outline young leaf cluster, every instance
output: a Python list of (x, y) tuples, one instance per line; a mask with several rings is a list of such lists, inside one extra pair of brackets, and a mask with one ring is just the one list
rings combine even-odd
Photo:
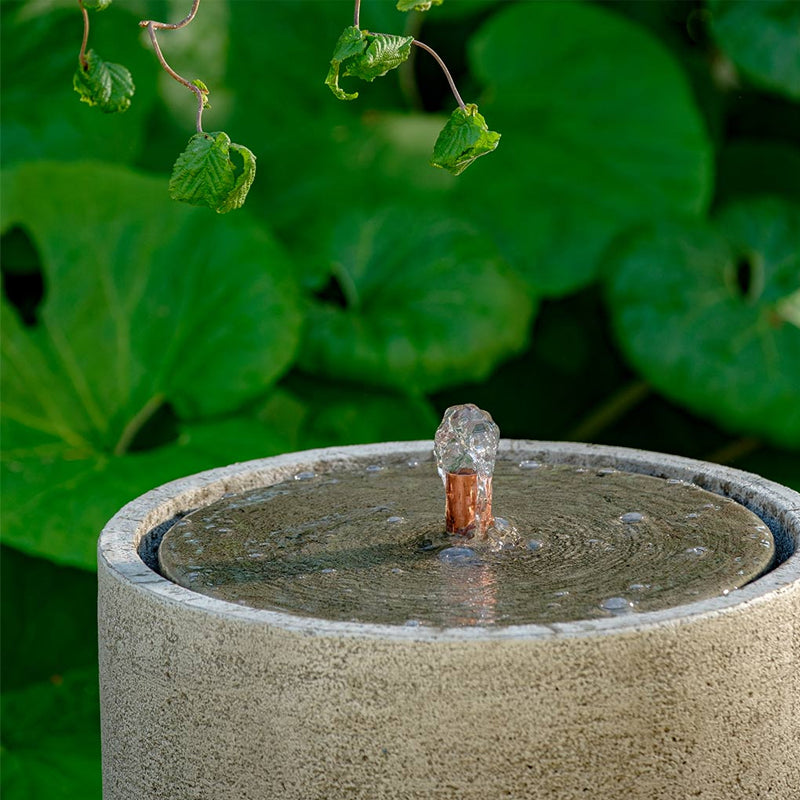
[[(340, 76), (355, 77), (368, 82), (385, 75), (409, 59), (412, 44), (424, 50), (437, 61), (444, 73), (459, 107), (453, 113), (435, 142), (431, 165), (444, 169), (454, 175), (459, 175), (479, 157), (493, 151), (498, 145), (500, 134), (489, 130), (483, 116), (479, 114), (477, 105), (464, 103), (444, 62), (430, 47), (409, 36), (374, 33), (361, 29), (358, 23), (359, 5), (357, 0), (355, 25), (345, 28), (335, 46), (325, 83), (339, 100), (352, 100), (358, 98), (358, 92), (347, 93), (339, 84)], [(398, 0), (397, 7), (400, 11), (427, 11), (434, 5), (440, 5), (442, 0), (418, 2), (414, 0)]]

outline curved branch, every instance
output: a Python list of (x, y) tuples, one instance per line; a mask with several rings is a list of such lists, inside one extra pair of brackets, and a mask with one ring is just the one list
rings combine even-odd
[(193, 0), (193, 2), (189, 15), (181, 21), (173, 24), (154, 21), (152, 20), (144, 20), (139, 23), (140, 27), (148, 27), (153, 26), (154, 29), (159, 30), (175, 30), (187, 26), (194, 18), (198, 9), (200, 0)]
[(162, 67), (171, 77), (194, 93), (197, 97), (198, 105), (196, 117), (196, 127), (197, 133), (202, 133), (202, 114), (206, 104), (206, 96), (208, 92), (184, 78), (171, 68), (164, 57), (157, 40), (156, 30), (175, 30), (186, 26), (193, 20), (197, 12), (200, 0), (194, 0), (189, 15), (178, 23), (173, 24), (146, 20), (140, 21), (140, 27), (146, 27), (155, 53)]
[(446, 65), (439, 55), (429, 46), (415, 39), (411, 42), (416, 46), (426, 51), (436, 60), (443, 72), (447, 80), (451, 90), (460, 108), (465, 111), (466, 106), (458, 91), (453, 78)]
[(90, 23), (88, 12), (83, 4), (82, 0), (77, 0), (82, 13), (84, 25), (83, 37), (79, 57), (79, 61), (84, 71), (88, 69), (88, 62), (86, 56), (86, 49), (88, 41)]

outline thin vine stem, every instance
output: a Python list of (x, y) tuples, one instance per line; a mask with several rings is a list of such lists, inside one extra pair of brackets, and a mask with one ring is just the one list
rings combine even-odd
[(79, 57), (79, 61), (84, 71), (88, 69), (88, 61), (86, 57), (86, 49), (88, 41), (90, 22), (88, 12), (83, 4), (82, 0), (77, 0), (82, 13), (84, 26), (83, 37)]
[(355, 0), (354, 11), (354, 27), (360, 27), (360, 12), (361, 0)]
[(175, 30), (185, 27), (194, 19), (199, 6), (200, 0), (194, 0), (189, 15), (178, 23), (166, 23), (149, 20), (140, 21), (140, 27), (146, 27), (155, 53), (162, 67), (171, 77), (194, 93), (198, 101), (198, 107), (196, 115), (196, 133), (203, 133), (202, 116), (206, 101), (206, 92), (198, 86), (179, 75), (167, 62), (158, 43), (156, 34), (156, 30)]
[(457, 88), (453, 78), (449, 70), (444, 62), (438, 54), (429, 46), (414, 38), (412, 43), (416, 46), (422, 49), (431, 55), (436, 61), (442, 70), (447, 80), (451, 90), (460, 108), (465, 111), (466, 106)]

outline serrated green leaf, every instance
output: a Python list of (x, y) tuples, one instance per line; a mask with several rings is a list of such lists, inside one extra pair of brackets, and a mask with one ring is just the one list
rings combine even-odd
[(105, 113), (122, 113), (130, 107), (135, 88), (130, 72), (122, 65), (104, 61), (91, 49), (86, 55), (87, 66), (79, 64), (73, 79), (73, 85), (81, 100), (91, 106), (95, 106)]
[(366, 38), (368, 45), (363, 54), (348, 59), (343, 63), (345, 75), (359, 78), (366, 81), (371, 82), (377, 77), (381, 77), (399, 66), (408, 59), (413, 41), (413, 37), (384, 34), (372, 34), (366, 33)]
[(423, 12), (428, 11), (433, 5), (438, 6), (442, 4), (443, 0), (398, 0), (396, 6), (399, 11), (406, 12), (414, 10), (416, 11)]
[(494, 155), (491, 169), (470, 170), (459, 179), (452, 201), (459, 214), (467, 212), (493, 233), (507, 258), (536, 294), (563, 295), (593, 281), (599, 273), (602, 254), (612, 239), (630, 226), (675, 212), (699, 216), (707, 206), (712, 185), (712, 151), (705, 126), (680, 65), (662, 44), (641, 27), (594, 3), (507, 3), (471, 38), (469, 50), (475, 78), (487, 87), (480, 109), (504, 135), (503, 145)]
[(357, 98), (359, 93), (347, 93), (339, 87), (339, 76), (356, 77), (371, 83), (376, 77), (381, 77), (407, 60), (410, 54), (413, 37), (384, 34), (372, 34), (351, 26), (344, 31), (337, 42), (325, 82), (339, 99), (350, 100)]
[[(24, 166), (3, 177), (2, 229), (23, 226), (39, 251), (47, 291), (34, 328), (23, 328), (10, 307), (1, 309), (3, 488), (16, 499), (3, 513), (3, 541), (25, 551), (84, 568), (94, 568), (96, 535), (106, 520), (127, 500), (164, 481), (216, 465), (285, 449), (277, 431), (247, 417), (225, 417), (264, 396), (293, 359), (302, 320), (291, 265), (269, 234), (245, 215), (217, 217), (171, 202), (163, 193), (163, 182), (111, 166), (84, 163), (73, 165), (40, 164)], [(177, 437), (156, 449), (130, 452), (130, 444), (159, 404), (173, 408)]]
[(0, 741), (3, 757), (1, 789), (4, 800), (99, 800), (101, 793), (101, 766), (98, 682), (97, 668), (90, 668), (53, 676), (52, 680), (2, 694), (2, 733)]
[(800, 293), (800, 206), (769, 199), (742, 201), (723, 209), (713, 227), (702, 223), (664, 223), (635, 235), (614, 255), (609, 296), (615, 330), (624, 352), (643, 376), (665, 395), (734, 432), (762, 436), (781, 446), (800, 447), (800, 321), (797, 316)]
[(333, 55), (331, 59), (329, 71), (324, 82), (339, 100), (351, 100), (358, 98), (358, 93), (347, 93), (339, 87), (339, 77), (342, 63), (349, 59), (360, 56), (366, 49), (368, 45), (365, 34), (358, 27), (350, 26), (343, 31), (335, 46)]
[(442, 168), (455, 175), (459, 175), (479, 157), (495, 150), (501, 137), (499, 133), (489, 130), (484, 118), (478, 111), (477, 105), (469, 104), (464, 108), (456, 108), (436, 140), (431, 162), (432, 166)]
[(218, 213), (225, 213), (243, 206), (256, 174), (256, 156), (246, 147), (233, 143), (230, 146), (230, 150), (242, 158), (243, 165), (241, 170), (237, 172), (233, 187), (218, 209)]
[(740, 69), (757, 84), (767, 89), (775, 90), (795, 99), (800, 99), (800, 4), (795, 0), (710, 0), (709, 9), (712, 14), (712, 28), (718, 43)]
[(395, 207), (371, 214), (351, 212), (340, 221), (328, 260), (334, 264), (339, 286), (347, 301), (346, 307), (318, 302), (311, 310), (299, 362), (306, 371), (319, 375), (419, 393), (485, 377), (498, 362), (525, 347), (533, 305), (490, 241), (458, 220), (416, 208)]
[(83, 6), (89, 10), (100, 11), (104, 10), (110, 6), (113, 0), (81, 0)]
[[(195, 134), (190, 140), (186, 148), (175, 162), (169, 184), (170, 197), (174, 200), (198, 206), (206, 206), (222, 214), (241, 207), (244, 203), (255, 176), (256, 158), (246, 147), (233, 143), (225, 132)], [(231, 149), (243, 159), (243, 168), (239, 171), (230, 158)]]
[(88, 112), (85, 104), (76, 101), (75, 94), (66, 88), (75, 71), (77, 50), (75, 37), (64, 33), (81, 25), (74, 1), (67, 10), (59, 4), (0, 2), (0, 28), (3, 34), (3, 45), (0, 49), (0, 73), (14, 76), (14, 81), (4, 81), (1, 96), (2, 135), (0, 142), (3, 166), (29, 160), (52, 159), (71, 161), (89, 158), (124, 163), (140, 160), (146, 125), (151, 137), (147, 143), (148, 163), (160, 169), (159, 160), (153, 156), (152, 123), (159, 71), (153, 68), (152, 53), (142, 46), (137, 36), (128, 36), (127, 31), (135, 29), (140, 16), (134, 16), (126, 3), (120, 3), (107, 13), (93, 15), (90, 39), (94, 42), (113, 42), (115, 60), (125, 65), (137, 77), (135, 101), (124, 114), (105, 114), (98, 111)]

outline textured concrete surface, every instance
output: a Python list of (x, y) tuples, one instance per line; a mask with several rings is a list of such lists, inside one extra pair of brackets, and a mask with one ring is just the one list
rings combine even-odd
[(753, 475), (690, 460), (618, 448), (531, 442), (503, 442), (501, 451), (540, 461), (616, 468), (688, 480), (743, 503), (771, 526), (783, 563), (760, 579), (730, 595), (661, 611), (593, 621), (503, 628), (433, 629), (331, 622), (242, 607), (191, 592), (160, 577), (139, 556), (142, 538), (176, 516), (232, 492), (269, 484), (306, 469), (323, 470), (351, 462), (430, 457), (430, 442), (417, 442), (300, 453), (214, 470), (160, 487), (123, 508), (102, 533), (99, 548), (99, 613), (104, 792), (105, 800), (186, 799), (459, 798), (553, 798), (685, 798), (791, 800), (800, 796), (800, 554), (800, 495)]

